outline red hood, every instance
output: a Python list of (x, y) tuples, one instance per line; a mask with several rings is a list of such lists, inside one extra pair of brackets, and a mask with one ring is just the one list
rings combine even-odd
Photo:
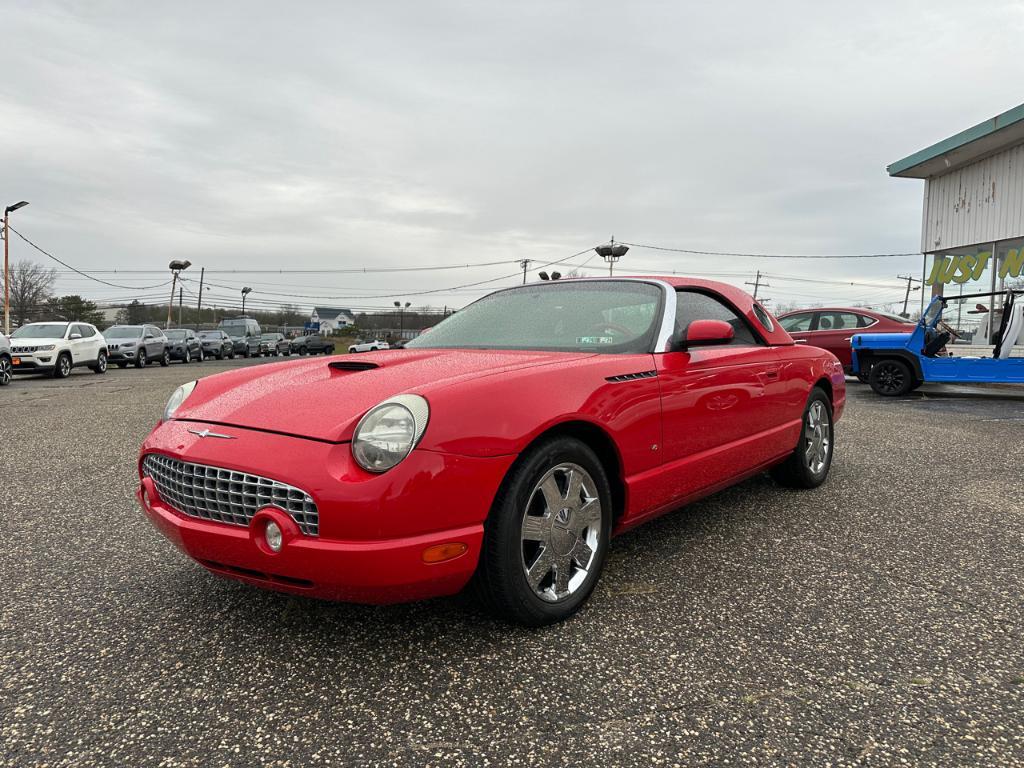
[[(592, 355), (557, 352), (469, 350), (394, 350), (339, 357), (320, 358), (251, 367), (203, 378), (175, 415), (175, 419), (185, 419), (266, 430), (330, 441), (348, 440), (355, 423), (366, 411), (385, 399), (401, 393), (413, 392), (429, 398), (430, 392), (458, 382), (528, 367), (576, 361)], [(331, 366), (368, 365), (379, 366), (368, 370), (341, 370)]]

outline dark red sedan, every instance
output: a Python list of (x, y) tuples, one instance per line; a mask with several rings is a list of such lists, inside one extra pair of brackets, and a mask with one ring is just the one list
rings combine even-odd
[(804, 341), (809, 345), (828, 350), (839, 359), (847, 373), (851, 372), (852, 361), (851, 340), (854, 334), (867, 332), (874, 333), (909, 333), (913, 331), (916, 322), (897, 315), (863, 308), (840, 308), (804, 309), (783, 313), (778, 318), (781, 325), (795, 340)]
[(161, 420), (140, 448), (138, 498), (150, 520), (175, 544), (210, 571), (267, 588), (330, 599), (380, 603), (451, 594), (474, 582), (484, 601), (504, 617), (535, 626), (570, 616), (593, 591), (615, 534), (768, 469), (785, 486), (812, 488), (825, 481), (832, 461), (835, 425), (846, 400), (842, 367), (831, 353), (797, 344), (751, 296), (730, 286), (699, 279), (607, 278), (549, 281), (496, 292), (463, 309), (399, 350), (287, 362), (231, 371), (189, 383), (173, 393)]

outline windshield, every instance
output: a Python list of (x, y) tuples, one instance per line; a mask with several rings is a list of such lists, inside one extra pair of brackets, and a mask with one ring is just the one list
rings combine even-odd
[(261, 337), (263, 341), (274, 341), (276, 340), (276, 336), (272, 334), (263, 334), (262, 337)]
[(40, 324), (33, 324), (21, 327), (11, 334), (11, 338), (63, 338), (68, 326), (68, 323), (44, 323)]
[(166, 337), (170, 339), (179, 340), (186, 338), (186, 330), (169, 330), (165, 332)]
[(205, 331), (199, 333), (199, 336), (204, 339), (221, 339), (220, 332), (216, 331)]
[(137, 326), (121, 326), (119, 327), (111, 327), (102, 332), (105, 338), (139, 338), (142, 334), (142, 328)]
[(933, 327), (937, 321), (941, 318), (943, 303), (941, 300), (935, 299), (929, 306), (921, 320), (922, 323), (927, 327)]
[(406, 343), (406, 348), (453, 348), (566, 351), (573, 352), (630, 353), (650, 351), (662, 319), (663, 290), (658, 286), (638, 281), (612, 280), (570, 280), (563, 282), (547, 282), (502, 291), (486, 296), (433, 327), (429, 333)]

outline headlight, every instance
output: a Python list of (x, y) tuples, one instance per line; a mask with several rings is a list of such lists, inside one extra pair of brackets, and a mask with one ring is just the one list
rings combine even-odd
[(356, 427), (352, 442), (352, 453), (357, 463), (365, 470), (377, 473), (385, 472), (400, 463), (415, 447), (424, 433), (429, 417), (429, 407), (427, 401), (419, 395), (400, 395), (383, 402), (373, 408), (364, 415)]
[(43, 345), (37, 347), (37, 351), (50, 351), (54, 350), (56, 345), (51, 344), (49, 345)]
[(165, 408), (163, 416), (164, 421), (170, 420), (176, 411), (189, 396), (195, 388), (197, 381), (192, 381), (177, 388), (172, 394)]

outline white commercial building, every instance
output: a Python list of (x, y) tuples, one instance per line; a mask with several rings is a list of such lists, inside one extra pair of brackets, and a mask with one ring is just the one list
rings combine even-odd
[[(958, 294), (1000, 290), (1023, 283), (1024, 261), (1024, 104), (1010, 110), (917, 152), (888, 166), (889, 176), (925, 179), (921, 250), (925, 255), (922, 279), (933, 295), (941, 294), (954, 301)], [(980, 318), (984, 329), (990, 328), (1001, 304), (998, 298), (993, 302), (972, 300), (959, 309), (964, 322), (969, 314)], [(996, 312), (982, 312), (976, 303), (995, 308)]]

